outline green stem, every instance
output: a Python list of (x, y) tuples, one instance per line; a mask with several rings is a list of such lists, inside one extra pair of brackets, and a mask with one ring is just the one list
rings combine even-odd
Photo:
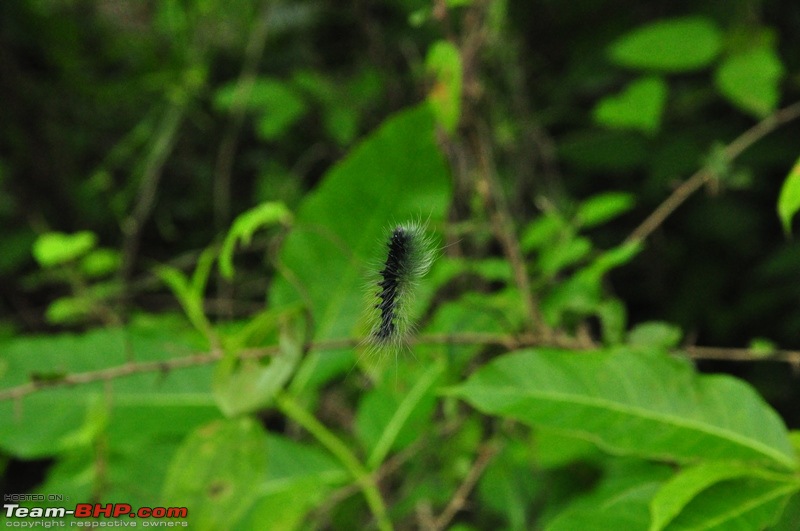
[(378, 528), (383, 531), (392, 531), (393, 527), (388, 517), (385, 505), (375, 482), (372, 476), (366, 468), (341, 440), (289, 396), (280, 392), (276, 397), (276, 404), (283, 413), (303, 427), (337, 458), (348, 471), (360, 488), (372, 513), (377, 520)]

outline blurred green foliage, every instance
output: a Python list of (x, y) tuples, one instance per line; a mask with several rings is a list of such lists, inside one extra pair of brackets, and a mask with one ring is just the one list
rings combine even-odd
[[(719, 529), (798, 529), (800, 509), (798, 378), (775, 357), (797, 345), (800, 248), (789, 236), (800, 204), (797, 140), (800, 85), (800, 8), (792, 2), (642, 2), (463, 0), (362, 3), (254, 1), (19, 0), (0, 3), (0, 277), (0, 468), (4, 493), (64, 494), (73, 502), (189, 507), (188, 526), (198, 529)], [(409, 220), (420, 220), (440, 246), (434, 268), (418, 287), (413, 309), (420, 334), (395, 355), (377, 355), (365, 343), (365, 314), (391, 227)], [(694, 344), (748, 348), (746, 363), (687, 361)], [(704, 179), (673, 207), (663, 201), (696, 177)], [(669, 207), (668, 215), (644, 231), (642, 220)]]

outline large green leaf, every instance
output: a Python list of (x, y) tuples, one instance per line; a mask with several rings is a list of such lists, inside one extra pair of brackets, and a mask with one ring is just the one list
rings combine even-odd
[(283, 531), (300, 528), (307, 513), (329, 494), (330, 490), (347, 482), (351, 477), (342, 467), (327, 454), (317, 449), (274, 434), (267, 434), (267, 453), (270, 457), (267, 465), (266, 478), (257, 488), (258, 498), (243, 521), (242, 529), (257, 529)]
[(163, 502), (165, 506), (187, 507), (192, 528), (213, 530), (229, 528), (244, 516), (256, 498), (256, 488), (263, 480), (267, 465), (266, 438), (263, 430), (252, 418), (245, 417), (236, 419), (220, 420), (201, 427), (190, 434), (176, 453), (170, 465), (164, 485)]
[[(277, 307), (298, 301), (307, 304), (314, 318), (316, 339), (352, 337), (365, 306), (365, 283), (370, 267), (376, 267), (385, 248), (387, 229), (397, 223), (416, 218), (441, 220), (449, 201), (450, 183), (444, 160), (436, 145), (434, 121), (427, 105), (421, 105), (396, 114), (328, 172), (319, 186), (307, 196), (297, 212), (295, 226), (285, 241), (279, 257), (285, 275), (275, 281), (270, 292), (271, 303)], [(300, 387), (318, 381), (352, 364), (352, 355), (335, 356), (315, 352), (309, 356), (295, 379), (294, 385)]]
[(659, 21), (639, 28), (623, 36), (613, 43), (609, 49), (609, 55), (612, 61), (622, 66), (645, 69), (652, 69), (664, 71), (684, 71), (698, 69), (709, 65), (719, 53), (722, 45), (722, 35), (711, 20), (700, 17), (687, 17)]
[[(200, 366), (165, 372), (134, 373), (105, 383), (100, 381), (67, 388), (45, 389), (17, 401), (0, 401), (0, 447), (13, 454), (29, 458), (49, 456), (89, 444), (96, 434), (105, 429), (112, 438), (110, 444), (122, 443), (129, 437), (145, 438), (182, 433), (200, 423), (220, 416), (210, 392), (211, 366)], [(28, 383), (31, 379), (56, 380), (68, 374), (124, 365), (128, 361), (163, 361), (191, 353), (202, 343), (197, 336), (187, 331), (185, 324), (164, 317), (148, 323), (141, 321), (124, 328), (101, 329), (80, 335), (68, 334), (19, 339), (6, 343), (0, 354), (0, 389)], [(107, 404), (107, 408), (98, 410), (98, 404)], [(97, 419), (100, 410), (107, 418)]]
[(550, 427), (591, 441), (611, 453), (680, 462), (702, 459), (729, 459), (789, 469), (797, 468), (798, 462), (781, 419), (752, 388), (730, 376), (697, 376), (688, 362), (653, 351), (621, 350), (606, 352), (581, 353), (548, 349), (522, 351), (504, 356), (479, 369), (466, 383), (456, 388), (456, 394), (485, 413), (507, 416), (529, 424)]

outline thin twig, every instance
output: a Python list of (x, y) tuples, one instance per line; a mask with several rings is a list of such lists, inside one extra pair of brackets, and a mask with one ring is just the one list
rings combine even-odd
[(220, 145), (216, 162), (214, 186), (214, 205), (215, 227), (219, 230), (228, 225), (230, 213), (230, 188), (232, 169), (235, 157), (236, 147), (244, 120), (247, 102), (255, 82), (259, 62), (264, 52), (269, 25), (269, 13), (271, 2), (264, 2), (249, 38), (245, 52), (242, 68), (237, 81), (234, 93), (233, 105), (230, 111), (230, 118), (225, 129)]
[(769, 361), (787, 363), (793, 366), (800, 367), (800, 351), (786, 350), (777, 350), (766, 353), (761, 353), (751, 349), (741, 348), (733, 348), (706, 346), (690, 346), (683, 349), (689, 357), (696, 359), (730, 361), (740, 362), (765, 361)]
[(491, 442), (483, 444), (474, 463), (461, 484), (456, 491), (453, 497), (440, 515), (434, 520), (431, 530), (434, 531), (446, 528), (455, 515), (463, 508), (469, 495), (485, 469), (494, 455), (498, 452), (497, 446)]
[[(626, 243), (643, 241), (653, 232), (681, 205), (693, 194), (705, 184), (717, 176), (709, 168), (702, 168), (676, 188), (669, 197), (654, 210), (626, 239)], [(779, 127), (800, 117), (800, 101), (777, 111), (743, 133), (724, 148), (723, 153), (726, 161), (732, 161), (748, 148), (762, 138)]]
[[(230, 223), (231, 193), (231, 180), (237, 145), (244, 122), (247, 101), (254, 85), (260, 60), (264, 53), (269, 25), (269, 14), (271, 2), (267, 1), (263, 4), (254, 27), (250, 35), (245, 52), (243, 64), (236, 86), (230, 116), (220, 143), (216, 162), (214, 184), (214, 203), (213, 208), (215, 229), (220, 232)], [(221, 280), (217, 284), (217, 294), (222, 300), (233, 299), (233, 286)], [(221, 307), (227, 318), (233, 317), (233, 306)]]
[(478, 184), (477, 188), (489, 213), (491, 225), (495, 236), (503, 247), (503, 251), (511, 266), (520, 295), (525, 307), (530, 325), (529, 331), (545, 336), (549, 336), (549, 329), (545, 324), (534, 297), (524, 259), (518, 242), (505, 199), (497, 181), (490, 146), (482, 134), (476, 132), (472, 139), (473, 148), (478, 162)]
[(137, 201), (130, 216), (123, 223), (122, 231), (125, 236), (122, 248), (122, 265), (120, 271), (122, 281), (125, 290), (131, 277), (139, 247), (142, 231), (156, 201), (158, 188), (163, 171), (163, 167), (171, 151), (185, 111), (182, 104), (173, 102), (167, 110), (159, 127), (158, 132), (145, 162)]
[[(103, 381), (107, 381), (143, 373), (163, 372), (219, 362), (223, 355), (219, 349), (208, 352), (173, 358), (164, 361), (132, 362), (96, 370), (67, 374), (50, 379), (37, 379), (24, 384), (0, 390), (0, 401), (15, 400), (42, 390), (88, 384)], [(420, 336), (411, 342), (416, 345), (498, 345), (510, 351), (531, 347), (548, 347), (576, 351), (592, 351), (595, 347), (578, 340), (556, 336), (547, 340), (532, 334), (518, 335), (479, 333), (462, 333), (458, 334), (435, 334)], [(759, 361), (777, 361), (800, 367), (800, 351), (786, 350), (775, 350), (767, 355), (750, 349), (694, 346), (681, 349), (691, 358), (750, 362)], [(360, 338), (342, 338), (316, 341), (308, 344), (308, 350), (325, 351), (356, 347), (364, 341)], [(267, 347), (241, 350), (239, 356), (244, 359), (259, 359), (277, 355), (280, 351), (278, 344)]]

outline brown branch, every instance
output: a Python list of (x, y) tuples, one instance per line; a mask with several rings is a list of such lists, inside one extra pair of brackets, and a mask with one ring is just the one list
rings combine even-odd
[(697, 359), (730, 361), (741, 362), (764, 361), (770, 361), (787, 363), (795, 367), (800, 367), (800, 351), (786, 350), (777, 350), (766, 353), (762, 353), (746, 348), (731, 348), (707, 346), (690, 346), (683, 349), (690, 358)]
[(440, 515), (433, 522), (430, 530), (438, 530), (446, 528), (455, 515), (463, 508), (469, 495), (492, 458), (499, 450), (495, 444), (491, 443), (485, 443), (481, 447), (474, 463), (461, 484), (456, 491), (453, 497)]
[(246, 103), (255, 82), (259, 62), (264, 52), (269, 25), (269, 13), (271, 2), (265, 2), (258, 15), (246, 47), (242, 69), (238, 78), (234, 94), (233, 105), (230, 112), (230, 117), (221, 141), (216, 162), (214, 186), (214, 206), (215, 228), (221, 230), (229, 223), (230, 209), (230, 187), (232, 170), (240, 132), (244, 122)]
[[(626, 239), (626, 243), (643, 241), (653, 232), (680, 206), (693, 194), (716, 176), (714, 172), (707, 168), (702, 168), (676, 188), (669, 197), (656, 208)], [(723, 153), (726, 161), (731, 162), (747, 149), (765, 136), (779, 127), (800, 117), (800, 101), (777, 111), (743, 133), (724, 148)]]
[(185, 112), (183, 105), (178, 103), (173, 103), (167, 110), (159, 127), (158, 132), (144, 165), (137, 201), (130, 216), (123, 221), (122, 230), (125, 238), (122, 247), (122, 264), (120, 270), (120, 276), (124, 290), (126, 290), (134, 269), (135, 262), (138, 252), (143, 228), (152, 211), (156, 201), (158, 188), (166, 160), (171, 152)]
[[(142, 373), (163, 372), (213, 363), (222, 359), (223, 353), (219, 349), (208, 352), (173, 358), (164, 361), (132, 362), (96, 370), (69, 374), (50, 379), (35, 379), (27, 383), (0, 390), (0, 401), (15, 400), (42, 390), (80, 385), (112, 380)], [(456, 334), (435, 334), (420, 336), (410, 342), (415, 345), (498, 345), (510, 351), (531, 347), (547, 347), (589, 352), (596, 347), (576, 339), (556, 335), (547, 340), (532, 334), (515, 335), (483, 333), (460, 333)], [(778, 361), (800, 367), (800, 351), (776, 350), (767, 355), (750, 349), (694, 346), (681, 349), (691, 358), (750, 362), (755, 361)], [(317, 341), (308, 344), (308, 350), (326, 351), (358, 347), (364, 340), (360, 338), (342, 338)], [(242, 359), (259, 359), (276, 355), (280, 352), (280, 347), (276, 345), (262, 348), (245, 349), (238, 354)]]
[(504, 197), (497, 181), (490, 147), (484, 136), (477, 131), (472, 137), (473, 148), (478, 164), (478, 179), (477, 188), (488, 212), (493, 231), (502, 246), (504, 254), (510, 263), (529, 321), (529, 331), (549, 337), (549, 329), (544, 322), (533, 294), (524, 258), (516, 236), (511, 217)]

